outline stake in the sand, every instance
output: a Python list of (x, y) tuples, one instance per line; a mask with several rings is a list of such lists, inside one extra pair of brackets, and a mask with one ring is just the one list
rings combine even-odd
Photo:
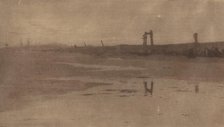
[(155, 45), (154, 44), (153, 32), (154, 31), (150, 30), (150, 38), (151, 46)]
[(8, 43), (5, 43), (5, 47), (7, 48), (8, 47)]
[(84, 47), (87, 47), (86, 43), (84, 41)]
[(153, 89), (154, 83), (155, 82), (151, 81), (151, 88), (149, 90), (147, 83), (147, 81), (145, 81), (144, 84), (145, 92), (145, 96), (147, 96), (149, 92), (152, 96), (153, 94)]
[(146, 31), (143, 35), (143, 39), (142, 37), (143, 41), (143, 47), (147, 46), (147, 37), (148, 33)]
[(193, 36), (195, 45), (196, 44), (198, 44), (198, 33), (194, 33)]
[(200, 54), (199, 46), (198, 37), (198, 33), (194, 33), (193, 35), (194, 41), (192, 46), (194, 46), (189, 50), (188, 55), (190, 58), (194, 58), (198, 55)]
[[(199, 45), (198, 37), (198, 33), (194, 33), (193, 35), (194, 41), (194, 46), (195, 50), (197, 50), (197, 49)], [(196, 51), (195, 51), (195, 52), (196, 52)]]
[(199, 91), (199, 85), (197, 83), (195, 86), (195, 93), (198, 93)]
[(101, 44), (103, 48), (104, 46), (104, 44), (102, 40), (101, 39)]
[(21, 38), (20, 41), (20, 47), (23, 47), (23, 42)]

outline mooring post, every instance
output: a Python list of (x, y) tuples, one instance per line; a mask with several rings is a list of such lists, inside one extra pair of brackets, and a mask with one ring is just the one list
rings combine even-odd
[(195, 86), (195, 93), (199, 93), (199, 85), (197, 83)]
[(190, 55), (191, 57), (195, 57), (199, 54), (198, 45), (199, 45), (198, 38), (198, 33), (194, 33), (193, 35), (194, 41), (193, 45), (191, 46), (193, 46), (191, 50), (193, 51), (190, 51)]
[(102, 40), (101, 39), (101, 44), (103, 48), (104, 46), (104, 44)]
[(198, 37), (198, 33), (194, 33), (193, 35), (194, 39), (194, 45), (195, 51), (197, 49), (199, 44)]
[(8, 46), (8, 43), (5, 43), (5, 47), (8, 48), (9, 44)]
[(147, 45), (147, 33), (146, 31), (143, 35), (143, 47), (146, 47)]
[(193, 35), (194, 39), (194, 43), (196, 43), (197, 45), (198, 41), (198, 33), (194, 33)]
[(150, 34), (150, 38), (151, 46), (155, 45), (154, 44), (153, 31), (151, 29), (149, 33)]
[(147, 32), (145, 32), (143, 36), (143, 53), (146, 54), (148, 53), (147, 44)]
[(20, 43), (20, 47), (23, 47), (23, 42), (21, 38)]

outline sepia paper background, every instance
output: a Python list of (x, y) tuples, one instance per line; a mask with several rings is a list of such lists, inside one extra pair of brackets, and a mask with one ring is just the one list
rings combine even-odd
[(0, 127), (224, 127), (224, 58), (224, 0), (0, 0)]

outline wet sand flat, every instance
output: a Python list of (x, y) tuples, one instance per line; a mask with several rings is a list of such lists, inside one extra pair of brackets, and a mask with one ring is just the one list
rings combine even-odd
[[(153, 56), (134, 58), (129, 57), (125, 58), (104, 58), (79, 54), (51, 52), (29, 51), (23, 51), (13, 52), (5, 51), (1, 53), (1, 64), (0, 73), (1, 77), (0, 84), (1, 95), (0, 108), (0, 126), (5, 127), (48, 127), (55, 126), (104, 127), (134, 127), (138, 126), (143, 127), (208, 127), (212, 126), (219, 127), (223, 127), (224, 111), (224, 87), (222, 75), (224, 74), (224, 63), (223, 59), (211, 58), (202, 58), (190, 59), (179, 57), (157, 56)], [(145, 80), (149, 84), (153, 79), (154, 87), (153, 95), (149, 94), (145, 97), (144, 84)], [(199, 88), (199, 92), (194, 91), (196, 84)]]

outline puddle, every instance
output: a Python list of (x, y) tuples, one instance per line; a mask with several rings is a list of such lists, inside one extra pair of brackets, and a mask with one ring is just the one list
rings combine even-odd
[(83, 96), (91, 96), (96, 94), (80, 94)]
[(135, 78), (138, 78), (143, 79), (147, 78), (151, 78), (152, 77), (144, 76), (140, 76)]
[(129, 97), (131, 96), (125, 95), (121, 95), (118, 97)]
[(175, 91), (179, 92), (193, 92), (190, 90), (186, 90), (185, 90), (180, 89)]
[(191, 115), (187, 114), (180, 114), (185, 117), (189, 117)]
[(99, 93), (97, 94), (108, 95), (113, 93)]
[(168, 87), (172, 89), (177, 89), (179, 87), (174, 86), (172, 87)]
[(84, 83), (88, 86), (92, 86), (105, 85), (112, 85), (112, 83), (98, 82), (86, 82), (88, 83)]
[(97, 69), (93, 71), (114, 71), (129, 70), (145, 70), (145, 68), (136, 67), (130, 66), (126, 67), (122, 66), (118, 66), (106, 65), (97, 65), (87, 64), (73, 63), (69, 63), (59, 62), (56, 64), (63, 64), (70, 65), (74, 67), (79, 67), (88, 68), (92, 68)]
[(118, 91), (120, 90), (114, 89), (105, 89), (107, 90), (103, 90), (106, 91), (111, 92)]
[[(99, 97), (112, 97), (116, 96), (123, 97), (128, 97), (132, 96), (139, 97), (139, 98), (144, 97), (145, 93), (144, 82), (145, 81), (149, 83), (152, 81), (152, 78), (145, 78), (149, 76), (145, 76), (141, 78), (140, 77), (132, 78), (108, 78), (102, 79), (103, 78), (82, 77), (64, 77), (54, 78), (54, 80), (59, 81), (66, 81), (68, 84), (67, 80), (76, 80), (80, 82), (81, 83), (85, 84), (86, 87), (92, 87), (89, 89), (86, 89), (82, 91), (76, 91), (74, 92), (78, 92), (79, 95), (86, 96), (95, 96), (99, 95)], [(186, 81), (182, 80), (168, 79), (159, 79), (153, 78), (154, 84), (153, 97), (159, 99), (165, 100), (169, 100), (176, 96), (183, 94), (188, 93), (189, 97), (195, 96), (195, 82)], [(207, 97), (208, 92), (211, 93), (216, 93), (220, 95), (222, 95), (222, 91), (218, 88), (223, 86), (222, 85), (213, 83), (202, 83), (204, 82), (198, 84), (200, 84), (200, 92), (198, 92), (198, 95), (206, 95), (204, 94), (205, 92)], [(149, 89), (150, 88), (150, 84), (148, 84)], [(91, 86), (100, 86), (98, 87), (93, 87)], [(224, 99), (219, 97), (218, 97), (220, 99)], [(54, 83), (52, 84), (56, 84), (58, 83)], [(53, 79), (52, 77), (51, 80)], [(191, 84), (188, 83), (190, 82)], [(160, 97), (163, 96), (162, 98)]]
[(88, 82), (92, 83), (90, 82), (95, 83), (93, 82), (98, 83), (99, 83), (107, 85), (111, 85), (119, 82), (112, 78), (102, 78), (104, 79), (100, 78), (95, 78), (87, 76), (87, 77), (76, 76), (74, 77), (56, 77), (58, 78), (53, 77), (44, 79), (45, 80), (55, 80), (62, 81), (73, 80), (77, 80), (81, 82)]
[(124, 89), (119, 91), (122, 93), (136, 93), (137, 91), (138, 90), (130, 89)]

